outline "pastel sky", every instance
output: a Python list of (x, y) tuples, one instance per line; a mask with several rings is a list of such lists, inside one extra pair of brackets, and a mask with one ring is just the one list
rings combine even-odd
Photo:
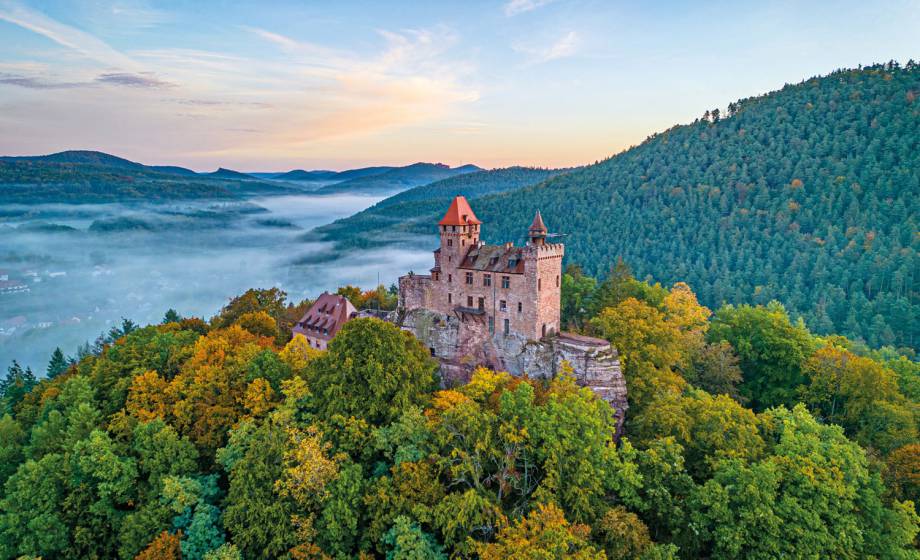
[(920, 57), (920, 0), (867, 1), (681, 2), (574, 0), (519, 0), (424, 2), (293, 2), (94, 0), (0, 0), (0, 155), (44, 154), (67, 149), (97, 149), (149, 164), (178, 164), (205, 171), (220, 166), (252, 171), (348, 167), (428, 161), (452, 164), (568, 166), (593, 162), (642, 141), (647, 135), (694, 119), (708, 109), (842, 67)]

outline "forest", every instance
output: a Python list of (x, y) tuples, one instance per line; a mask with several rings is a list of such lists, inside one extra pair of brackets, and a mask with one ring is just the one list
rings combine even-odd
[[(563, 371), (553, 380), (519, 378), (479, 367), (466, 384), (442, 388), (427, 348), (393, 324), (376, 319), (354, 319), (346, 324), (325, 352), (316, 351), (289, 330), (311, 302), (290, 303), (279, 289), (246, 291), (208, 321), (168, 311), (160, 324), (141, 327), (126, 320), (70, 359), (56, 350), (43, 380), (13, 364), (0, 385), (0, 558), (245, 559), (492, 559), (918, 558), (920, 479), (920, 365), (892, 347), (873, 348), (839, 335), (818, 336), (777, 302), (705, 307), (685, 282), (668, 287), (636, 279), (624, 263), (600, 280), (571, 265), (563, 277), (563, 317), (568, 329), (608, 339), (617, 347), (627, 381), (630, 405), (624, 437), (615, 442), (613, 409)], [(382, 287), (368, 292), (347, 286), (340, 291), (362, 307), (393, 307), (393, 294)]]
[[(681, 280), (693, 286), (704, 305), (782, 303), (793, 317), (802, 317), (810, 329), (820, 334), (840, 333), (873, 346), (894, 345), (916, 349), (920, 341), (920, 302), (918, 298), (920, 185), (920, 70), (912, 60), (903, 66), (892, 63), (842, 70), (727, 105), (727, 110), (713, 109), (691, 124), (674, 127), (608, 159), (526, 187), (482, 197), (473, 204), (487, 242), (522, 241), (535, 211), (540, 209), (551, 232), (560, 234), (570, 261), (580, 263), (589, 274), (604, 276), (619, 256), (632, 265), (638, 277), (670, 284)], [(372, 216), (384, 228), (376, 237), (404, 230), (435, 236), (428, 206), (414, 214), (410, 206), (377, 207)]]

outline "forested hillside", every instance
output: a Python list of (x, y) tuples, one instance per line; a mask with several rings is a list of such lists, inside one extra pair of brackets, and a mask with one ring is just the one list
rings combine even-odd
[[(681, 279), (694, 287), (705, 304), (782, 302), (794, 316), (802, 315), (809, 327), (820, 333), (838, 332), (865, 340), (872, 346), (891, 344), (917, 348), (920, 343), (920, 270), (918, 224), (920, 205), (920, 69), (912, 62), (903, 68), (893, 64), (837, 72), (729, 105), (727, 115), (713, 110), (691, 125), (677, 126), (607, 160), (529, 188), (478, 200), (473, 207), (484, 223), (483, 234), (490, 242), (523, 241), (535, 210), (540, 209), (551, 232), (565, 233), (567, 261), (580, 264), (588, 273), (604, 275), (620, 256), (642, 277), (650, 276), (667, 284)], [(415, 218), (402, 209), (388, 214), (388, 218)], [(424, 223), (417, 230), (435, 236), (435, 229)]]
[[(464, 174), (410, 189), (385, 199), (377, 204), (350, 217), (339, 220), (315, 230), (326, 239), (337, 243), (337, 247), (352, 247), (378, 244), (403, 234), (431, 233), (433, 226), (440, 218), (454, 196), (462, 195), (471, 200), (491, 194), (517, 189), (536, 184), (566, 171), (562, 170), (518, 167), (511, 167)], [(380, 237), (381, 230), (386, 236)]]
[[(65, 203), (89, 203), (135, 201), (155, 201), (212, 198), (234, 198), (242, 194), (281, 194), (299, 192), (280, 183), (274, 183), (245, 176), (199, 175), (181, 168), (145, 166), (96, 152), (88, 152), (89, 156), (68, 161), (51, 156), (0, 159), (0, 203), (32, 204), (58, 202)], [(64, 154), (87, 154), (87, 152), (65, 152)]]
[(352, 173), (346, 172), (337, 175), (336, 179), (345, 179), (339, 182), (321, 188), (318, 192), (323, 194), (344, 193), (383, 193), (400, 191), (427, 184), (451, 177), (482, 170), (474, 165), (466, 165), (454, 168), (445, 165), (420, 162), (406, 166), (389, 169), (377, 174), (358, 176), (346, 179)]
[[(573, 269), (563, 279), (565, 322), (615, 343), (623, 362), (630, 402), (624, 439), (616, 443), (612, 408), (564, 373), (549, 381), (478, 369), (466, 385), (439, 388), (436, 365), (423, 345), (395, 325), (371, 318), (349, 321), (323, 353), (287, 333), (310, 302), (289, 305), (280, 290), (249, 290), (208, 322), (167, 312), (162, 324), (140, 328), (126, 320), (69, 363), (60, 351), (51, 356), (45, 381), (14, 364), (0, 382), (0, 558), (113, 558), (147, 560), (337, 559), (444, 560), (448, 558), (624, 560), (822, 558), (917, 559), (920, 390), (920, 367), (889, 349), (873, 352), (842, 337), (817, 337), (790, 319), (780, 305), (724, 307), (711, 314), (684, 283), (668, 288), (634, 280), (622, 266), (601, 284)], [(364, 293), (349, 287), (340, 291), (359, 303), (391, 298), (382, 290)]]
[(676, 127), (608, 160), (540, 186), (478, 202), (475, 208), (489, 240), (520, 238), (535, 209), (540, 208), (551, 230), (566, 233), (567, 255), (591, 273), (604, 273), (619, 255), (641, 276), (650, 275), (667, 284), (681, 279), (694, 287), (705, 304), (783, 302), (793, 314), (802, 314), (810, 327), (821, 333), (838, 332), (866, 339), (871, 345), (892, 344), (916, 347), (920, 344), (920, 270), (918, 224), (920, 202), (920, 68), (913, 64), (905, 68), (884, 66), (842, 71), (731, 105), (725, 119), (716, 112), (691, 125)]

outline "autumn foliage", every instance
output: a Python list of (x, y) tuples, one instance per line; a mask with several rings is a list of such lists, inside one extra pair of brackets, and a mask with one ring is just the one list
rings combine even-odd
[(393, 324), (375, 319), (350, 320), (323, 353), (283, 334), (291, 308), (277, 291), (253, 290), (235, 299), (211, 321), (181, 319), (129, 331), (52, 379), (37, 380), (21, 368), (8, 374), (0, 425), (0, 557), (233, 560), (286, 558), (297, 559), (619, 559), (835, 557), (916, 558), (920, 466), (917, 427), (920, 368), (894, 349), (869, 350), (840, 337), (816, 338), (779, 306), (704, 308), (686, 283), (669, 288), (636, 280), (622, 267), (603, 282), (566, 275), (563, 295), (567, 310), (593, 309), (571, 326), (608, 339), (618, 348), (631, 400), (623, 439), (615, 441), (616, 418), (610, 405), (577, 383), (565, 365), (554, 379), (532, 379), (478, 367), (464, 385), (442, 388), (427, 348)]

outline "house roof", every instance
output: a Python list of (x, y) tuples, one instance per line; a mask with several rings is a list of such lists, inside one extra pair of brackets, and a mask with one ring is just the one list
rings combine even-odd
[(458, 268), (488, 272), (522, 274), (524, 271), (523, 248), (506, 245), (489, 245), (483, 244), (470, 248)]
[(473, 211), (465, 197), (458, 195), (453, 200), (449, 208), (442, 219), (439, 221), (438, 225), (443, 226), (448, 225), (455, 226), (462, 225), (481, 224), (482, 222), (477, 219)]
[(294, 327), (293, 331), (313, 338), (318, 338), (326, 340), (333, 338), (343, 325), (357, 313), (355, 308), (345, 296), (323, 292), (306, 313)]

